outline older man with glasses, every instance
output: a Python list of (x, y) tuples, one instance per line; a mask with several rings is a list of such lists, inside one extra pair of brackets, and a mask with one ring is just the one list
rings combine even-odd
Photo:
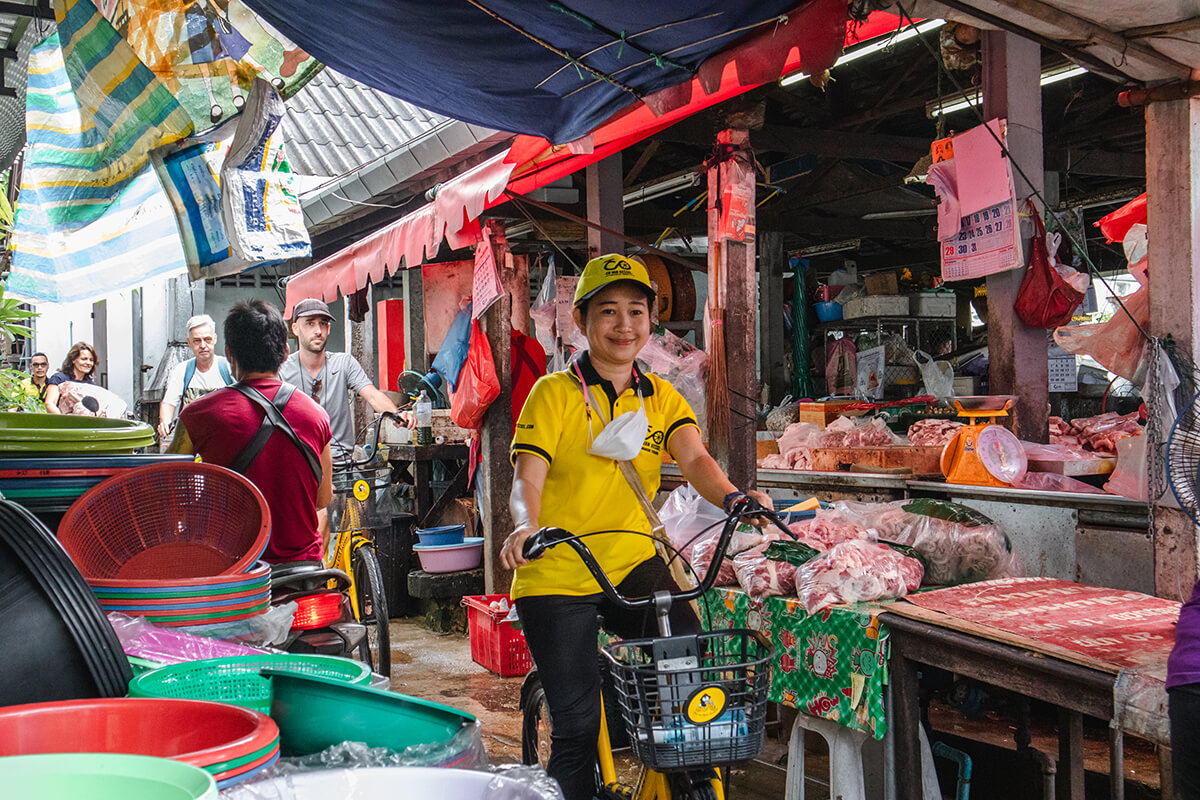
[[(310, 297), (297, 303), (293, 311), (291, 329), (299, 343), (298, 351), (291, 354), (281, 367), (279, 373), (280, 379), (296, 386), (323, 407), (329, 416), (333, 438), (331, 444), (334, 465), (343, 465), (351, 461), (355, 440), (351, 410), (351, 393), (367, 402), (376, 413), (398, 411), (396, 404), (384, 393), (374, 386), (358, 361), (348, 353), (326, 351), (333, 318), (325, 302)], [(415, 427), (415, 419), (407, 411), (402, 415), (409, 427)]]
[(187, 322), (188, 334), (187, 344), (194, 354), (193, 358), (176, 365), (169, 374), (162, 401), (160, 402), (158, 432), (164, 440), (169, 435), (178, 410), (208, 393), (235, 383), (226, 357), (216, 355), (216, 340), (215, 323), (212, 317), (206, 314), (192, 316)]

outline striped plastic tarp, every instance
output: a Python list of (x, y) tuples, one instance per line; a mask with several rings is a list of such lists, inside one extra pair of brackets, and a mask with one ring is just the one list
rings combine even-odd
[(192, 132), (192, 122), (164, 85), (145, 67), (90, 0), (54, 0), (59, 30), (38, 44), (30, 54), (27, 99), (27, 150), (13, 238), (13, 266), (8, 285), (9, 295), (33, 302), (67, 302), (93, 300), (121, 289), (182, 272), (186, 265), (173, 210), (148, 158), (152, 149), (184, 138)]

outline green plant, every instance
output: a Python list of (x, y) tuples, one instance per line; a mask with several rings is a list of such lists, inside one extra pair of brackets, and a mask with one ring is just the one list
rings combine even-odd
[(4, 297), (5, 286), (0, 283), (0, 332), (15, 340), (20, 337), (33, 335), (33, 330), (27, 323), (37, 316), (36, 312), (30, 310), (22, 309), (20, 301)]
[[(0, 410), (13, 410), (38, 411), (45, 410), (43, 405), (37, 399), (26, 392), (24, 383), (28, 376), (19, 370), (0, 368)], [(33, 331), (28, 322), (37, 316), (36, 312), (21, 308), (18, 300), (4, 297), (5, 286), (0, 282), (0, 333), (15, 341), (19, 337), (32, 335)]]

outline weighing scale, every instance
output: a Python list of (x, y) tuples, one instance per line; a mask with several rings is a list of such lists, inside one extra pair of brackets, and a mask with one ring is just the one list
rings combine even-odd
[(993, 420), (1007, 416), (1016, 396), (970, 396), (950, 398), (959, 415), (970, 420), (946, 445), (941, 456), (941, 469), (948, 483), (1000, 487), (1008, 487), (1026, 473), (1027, 458), (1018, 438)]

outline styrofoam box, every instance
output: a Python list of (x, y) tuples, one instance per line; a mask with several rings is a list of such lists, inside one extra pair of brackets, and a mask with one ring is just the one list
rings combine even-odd
[(909, 298), (902, 296), (894, 296), (878, 295), (857, 298), (846, 303), (843, 309), (843, 319), (852, 319), (866, 317), (893, 316), (909, 316)]
[(910, 315), (918, 317), (955, 317), (957, 312), (956, 296), (952, 293), (919, 293), (910, 296)]

